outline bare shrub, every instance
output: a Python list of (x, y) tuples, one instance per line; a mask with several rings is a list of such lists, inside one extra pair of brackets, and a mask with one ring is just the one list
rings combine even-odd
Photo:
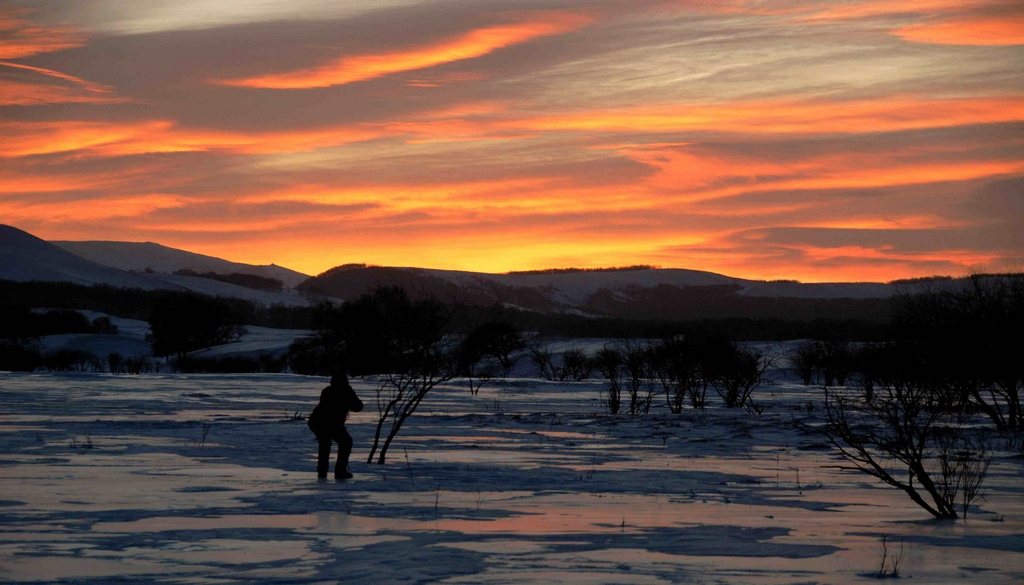
[(818, 343), (814, 341), (804, 341), (795, 347), (788, 357), (793, 368), (801, 378), (804, 385), (810, 385), (814, 383), (815, 374), (819, 369), (821, 362), (821, 351)]
[(685, 341), (681, 336), (664, 339), (652, 346), (649, 355), (649, 366), (652, 377), (656, 379), (663, 392), (670, 411), (676, 414), (680, 414), (688, 400), (694, 408), (704, 408), (707, 386), (703, 373), (699, 347)]
[(42, 365), (45, 370), (55, 372), (98, 372), (103, 370), (103, 364), (96, 356), (91, 353), (79, 350), (66, 349), (62, 349), (42, 355)]
[(655, 390), (655, 383), (651, 374), (650, 361), (651, 348), (648, 343), (629, 340), (620, 340), (618, 350), (622, 360), (622, 367), (621, 372), (624, 376), (624, 385), (629, 398), (629, 414), (648, 414), (653, 401)]
[(607, 345), (596, 353), (592, 361), (594, 368), (604, 376), (609, 382), (604, 402), (610, 414), (617, 414), (621, 407), (621, 379), (623, 366), (622, 361), (622, 356), (616, 348), (611, 345)]
[(541, 378), (545, 380), (551, 381), (555, 379), (555, 375), (553, 361), (553, 354), (549, 348), (539, 345), (535, 345), (529, 348), (528, 353), (531, 361), (538, 370)]
[(760, 413), (763, 409), (754, 402), (753, 393), (759, 386), (768, 381), (767, 372), (775, 363), (778, 358), (763, 350), (746, 346), (741, 346), (731, 342), (715, 344), (707, 349), (704, 359), (705, 372), (716, 392), (722, 398), (725, 408), (744, 408), (751, 412)]
[(854, 367), (853, 353), (848, 342), (837, 340), (818, 341), (817, 344), (821, 369), (825, 385), (830, 386), (836, 385), (845, 387), (847, 379)]
[(573, 347), (564, 351), (561, 356), (561, 365), (553, 370), (557, 380), (564, 381), (569, 380), (576, 381), (580, 381), (590, 377), (593, 370), (591, 361), (583, 350), (575, 347)]
[(900, 547), (898, 552), (889, 550), (888, 541), (888, 537), (884, 534), (881, 541), (882, 553), (879, 569), (875, 576), (880, 579), (889, 578), (899, 578), (901, 569), (905, 555), (904, 543), (902, 537), (900, 540)]
[(825, 391), (826, 422), (823, 430), (830, 441), (852, 466), (840, 468), (858, 470), (904, 491), (914, 502), (937, 518), (956, 519), (958, 503), (964, 515), (980, 488), (991, 460), (983, 442), (972, 435), (961, 413), (952, 412), (945, 400), (947, 394), (910, 377), (889, 373), (869, 401), (848, 391)]
[[(449, 334), (454, 310), (431, 298), (413, 302), (402, 289), (377, 289), (369, 298), (361, 298), (362, 323), (383, 329), (385, 335), (381, 338), (383, 355), (376, 356), (382, 366), (387, 368), (378, 378), (376, 394), (379, 415), (373, 442), (367, 460), (368, 464), (377, 456), (377, 464), (385, 464), (387, 451), (404, 423), (417, 409), (429, 392), (437, 386), (454, 378), (458, 370), (458, 345)], [(382, 434), (386, 427), (388, 432), (382, 442)]]
[(483, 384), (500, 375), (506, 376), (515, 361), (510, 356), (513, 349), (522, 345), (518, 333), (512, 325), (504, 322), (488, 322), (475, 328), (463, 339), (458, 348), (457, 363), (458, 374), (467, 380), (471, 394), (476, 395)]

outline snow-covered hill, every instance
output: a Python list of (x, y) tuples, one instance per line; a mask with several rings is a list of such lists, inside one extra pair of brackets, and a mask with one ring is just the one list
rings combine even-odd
[(185, 269), (200, 273), (211, 272), (219, 274), (241, 273), (255, 275), (280, 280), (291, 289), (310, 277), (308, 275), (276, 265), (255, 265), (233, 262), (214, 257), (168, 247), (150, 242), (145, 243), (112, 241), (53, 241), (52, 243), (78, 256), (103, 265), (129, 271), (143, 272), (147, 269), (160, 273), (171, 273)]
[(47, 281), (68, 282), (85, 285), (104, 284), (112, 286), (150, 290), (168, 288), (163, 284), (144, 275), (129, 273), (84, 259), (19, 229), (0, 224), (0, 279), (23, 282), (30, 281)]
[(148, 290), (167, 290), (190, 291), (208, 295), (242, 299), (266, 305), (277, 304), (304, 306), (310, 304), (305, 295), (296, 291), (273, 292), (251, 289), (228, 283), (194, 276), (154, 273), (136, 273), (100, 264), (76, 255), (64, 249), (11, 226), (0, 225), (0, 279), (21, 282), (35, 281), (52, 282), (67, 282), (83, 285), (101, 285)]
[[(0, 279), (58, 281), (151, 289), (188, 290), (210, 295), (240, 298), (263, 304), (307, 305), (309, 294), (350, 300), (379, 286), (400, 286), (415, 294), (424, 293), (438, 298), (485, 306), (497, 303), (537, 312), (648, 319), (760, 318), (764, 319), (807, 320), (819, 318), (879, 320), (882, 309), (879, 301), (892, 295), (896, 287), (880, 283), (801, 283), (790, 281), (753, 281), (697, 270), (640, 268), (586, 271), (556, 271), (497, 274), (415, 268), (378, 267), (357, 265), (335, 268), (313, 278), (276, 266), (256, 266), (236, 263), (149, 243), (103, 242), (59, 242), (60, 248), (12, 227), (0, 226)], [(171, 274), (178, 269), (223, 273), (240, 272), (278, 279), (295, 288), (281, 293), (256, 290), (206, 278)]]
[(362, 266), (346, 266), (330, 270), (300, 285), (300, 290), (342, 298), (353, 298), (380, 286), (400, 286), (412, 292), (484, 306), (497, 303), (539, 312), (649, 319), (761, 318), (791, 320), (808, 320), (818, 318), (879, 318), (882, 301), (893, 294), (895, 286), (878, 283), (824, 283), (806, 284), (789, 281), (755, 281), (695, 270), (650, 268), (586, 271), (563, 271), (493, 274), (423, 269)]

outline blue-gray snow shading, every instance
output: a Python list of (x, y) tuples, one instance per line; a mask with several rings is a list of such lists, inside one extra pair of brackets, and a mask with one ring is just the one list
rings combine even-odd
[[(764, 415), (713, 408), (673, 415), (658, 402), (650, 416), (609, 416), (599, 405), (604, 382), (544, 383), (525, 378), (492, 383), (473, 398), (460, 380), (436, 389), (399, 435), (384, 466), (364, 462), (375, 427), (374, 380), (353, 382), (368, 408), (348, 421), (354, 439), (353, 480), (318, 482), (315, 476), (316, 443), (303, 420), (292, 420), (295, 412), (308, 415), (327, 379), (288, 375), (178, 375), (0, 374), (0, 582), (152, 582), (186, 583), (214, 579), (224, 582), (471, 583), (866, 582), (877, 567), (881, 535), (903, 540), (909, 552), (903, 571), (918, 583), (970, 578), (985, 583), (1015, 582), (1024, 563), (1021, 461), (999, 452), (983, 503), (964, 526), (926, 522), (910, 501), (860, 475), (835, 471), (836, 458), (817, 435), (793, 424), (796, 419), (813, 426), (821, 415), (797, 410), (818, 392), (783, 380), (763, 393)], [(918, 562), (940, 553), (946, 563)]]

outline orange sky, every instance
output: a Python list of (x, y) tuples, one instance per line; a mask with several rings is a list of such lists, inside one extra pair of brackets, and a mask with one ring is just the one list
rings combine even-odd
[(150, 241), (243, 262), (279, 264), (312, 274), (349, 262), (490, 271), (645, 264), (708, 270), (741, 277), (812, 281), (888, 279), (1024, 267), (1024, 41), (1024, 6), (1007, 0), (788, 0), (486, 1), (476, 2), (393, 0), (358, 2), (186, 0), (170, 3), (32, 2), (0, 2), (0, 220), (45, 238)]

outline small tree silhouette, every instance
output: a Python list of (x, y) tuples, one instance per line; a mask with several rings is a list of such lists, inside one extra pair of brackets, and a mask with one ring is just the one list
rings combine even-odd
[(948, 395), (911, 377), (890, 372), (868, 400), (849, 391), (825, 390), (826, 423), (823, 430), (829, 440), (852, 466), (840, 468), (858, 470), (904, 491), (914, 502), (937, 518), (956, 519), (958, 505), (964, 515), (982, 485), (991, 459), (983, 442), (972, 435), (961, 413), (953, 412), (943, 398)]
[(154, 309), (149, 320), (151, 332), (146, 338), (152, 343), (154, 355), (160, 356), (175, 355), (182, 361), (188, 352), (230, 342), (238, 339), (245, 331), (227, 303), (218, 299), (196, 295), (175, 295), (160, 302)]
[(622, 357), (618, 350), (611, 345), (607, 345), (596, 353), (593, 359), (594, 368), (609, 380), (609, 386), (606, 392), (605, 404), (610, 414), (617, 414), (620, 410), (622, 401), (621, 392), (621, 379), (623, 367)]

